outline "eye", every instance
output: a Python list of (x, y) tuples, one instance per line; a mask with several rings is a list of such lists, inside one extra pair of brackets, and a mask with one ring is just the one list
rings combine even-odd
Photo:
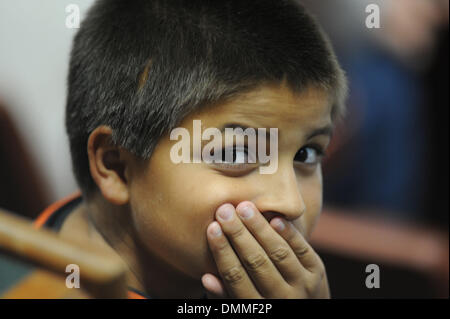
[[(252, 171), (253, 169), (257, 167), (256, 161), (256, 157), (252, 151), (245, 146), (232, 146), (230, 147), (226, 147), (221, 150), (221, 157), (213, 163), (217, 168), (224, 171), (227, 175), (234, 176), (240, 176), (245, 173)], [(228, 158), (226, 155), (228, 151), (229, 153)]]
[[(248, 150), (246, 146), (235, 146), (231, 147), (222, 149), (222, 156), (221, 163), (226, 164), (242, 164), (249, 163), (249, 154)], [(227, 153), (229, 153), (228, 157), (227, 159)]]
[(323, 157), (324, 153), (321, 147), (317, 146), (305, 146), (298, 151), (294, 158), (294, 161), (299, 162), (310, 165), (314, 165), (319, 163)]

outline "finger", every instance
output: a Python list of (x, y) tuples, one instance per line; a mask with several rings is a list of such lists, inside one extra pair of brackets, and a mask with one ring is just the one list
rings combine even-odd
[[(252, 280), (261, 295), (269, 298), (273, 296), (274, 292), (280, 291), (280, 289), (287, 288), (287, 283), (261, 246), (245, 226), (236, 214), (234, 207), (230, 204), (223, 204), (217, 211), (216, 215), (225, 235), (226, 235)], [(286, 285), (283, 288), (283, 283)]]
[(299, 276), (305, 271), (299, 260), (287, 242), (277, 233), (252, 202), (247, 201), (239, 204), (236, 208), (238, 215), (247, 228), (256, 239), (265, 251), (273, 263), (287, 282), (292, 283), (298, 280)]
[(203, 285), (206, 290), (207, 295), (208, 299), (222, 299), (227, 298), (227, 296), (225, 288), (223, 284), (220, 279), (213, 275), (208, 273), (208, 274), (203, 275), (201, 279)]
[(321, 260), (297, 228), (290, 222), (278, 217), (274, 217), (270, 223), (274, 228), (286, 241), (289, 244), (297, 258), (304, 267), (311, 272), (315, 272), (316, 270), (320, 269), (321, 265)]
[(216, 263), (217, 269), (230, 296), (234, 298), (247, 299), (252, 299), (261, 298), (261, 297), (242, 265), (238, 257), (233, 250), (227, 239), (224, 235), (218, 222), (214, 221), (208, 226), (207, 233), (208, 243)]

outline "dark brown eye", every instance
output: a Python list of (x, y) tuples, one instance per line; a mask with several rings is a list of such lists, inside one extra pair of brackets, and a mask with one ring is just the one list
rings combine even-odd
[(323, 156), (323, 151), (316, 147), (307, 146), (309, 147), (304, 147), (300, 149), (297, 153), (294, 158), (294, 161), (312, 165), (315, 164), (319, 163), (321, 159)]
[[(246, 163), (248, 158), (248, 151), (246, 147), (237, 147), (235, 146), (231, 148), (226, 148), (222, 149), (222, 163), (242, 163)], [(232, 162), (229, 162), (227, 158), (226, 157), (227, 152), (231, 154), (232, 154)]]

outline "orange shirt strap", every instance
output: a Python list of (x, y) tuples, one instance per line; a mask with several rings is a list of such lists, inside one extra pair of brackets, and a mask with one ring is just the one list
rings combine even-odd
[(128, 290), (128, 299), (148, 299), (143, 296), (131, 290)]
[[(33, 223), (33, 227), (37, 229), (41, 228), (54, 213), (62, 207), (70, 202), (75, 199), (81, 196), (81, 192), (79, 191), (72, 194), (52, 204), (41, 213)], [(131, 290), (127, 290), (127, 295), (128, 299), (147, 299), (147, 298)]]
[(33, 227), (37, 229), (41, 228), (52, 215), (59, 209), (71, 201), (81, 196), (81, 192), (79, 191), (77, 192), (72, 194), (52, 204), (41, 213), (33, 223)]

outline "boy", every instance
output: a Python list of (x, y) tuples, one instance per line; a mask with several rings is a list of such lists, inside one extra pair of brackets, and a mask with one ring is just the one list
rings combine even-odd
[[(328, 41), (314, 21), (296, 1), (280, 0), (236, 1), (164, 0), (100, 0), (92, 7), (74, 41), (69, 74), (66, 119), (74, 172), (83, 194), (46, 213), (38, 222), (58, 230), (62, 236), (87, 240), (121, 257), (128, 266), (128, 283), (134, 294), (154, 298), (189, 298), (214, 297), (249, 298), (329, 298), (329, 292), (324, 265), (307, 241), (320, 213), (322, 204), (322, 183), (320, 161), (330, 140), (333, 123), (342, 115), (347, 83)], [(171, 130), (182, 127), (192, 137), (194, 120), (200, 120), (202, 128), (277, 128), (279, 135), (266, 146), (276, 142), (277, 166), (275, 173), (260, 174), (261, 162), (235, 161), (251, 157), (247, 144), (240, 148), (231, 141), (222, 141), (219, 146), (233, 155), (231, 160), (174, 163), (170, 154), (177, 141), (171, 138)], [(201, 140), (202, 150), (209, 140)]]

